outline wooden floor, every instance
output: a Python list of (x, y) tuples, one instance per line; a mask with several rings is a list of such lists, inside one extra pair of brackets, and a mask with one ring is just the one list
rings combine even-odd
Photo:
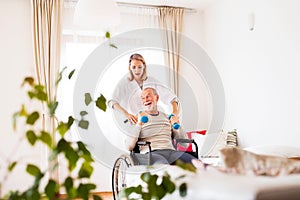
[[(92, 200), (93, 199), (92, 195), (94, 195), (92, 194), (100, 196), (102, 199), (103, 200), (113, 200), (113, 197), (112, 192), (98, 192), (91, 194), (90, 198), (88, 198)], [(59, 198), (57, 199), (66, 199), (66, 195), (65, 194), (61, 194)], [(79, 199), (73, 199), (76, 200), (82, 200), (78, 198)]]
[(102, 199), (103, 200), (113, 200), (112, 192), (100, 192), (96, 194), (99, 195)]

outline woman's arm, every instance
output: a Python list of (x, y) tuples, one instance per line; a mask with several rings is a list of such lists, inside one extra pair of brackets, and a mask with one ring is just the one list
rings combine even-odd
[(172, 109), (172, 113), (177, 116), (178, 116), (178, 102), (177, 101), (173, 101), (172, 103), (171, 101)]
[(135, 124), (137, 123), (137, 117), (127, 112), (119, 103), (114, 103), (116, 104), (112, 105), (112, 108), (120, 112), (128, 119), (130, 123)]
[(125, 144), (125, 148), (130, 151), (134, 149), (138, 140), (139, 140), (140, 132), (141, 134), (142, 125), (143, 123), (141, 121), (142, 113), (139, 113), (137, 117), (138, 119), (138, 121), (135, 126), (135, 127), (136, 128), (131, 130), (134, 131), (128, 134), (126, 134), (124, 144)]
[(126, 149), (130, 151), (132, 151), (136, 145), (137, 141), (138, 141), (140, 132), (140, 128), (138, 126), (134, 133), (131, 133), (127, 135), (126, 133), (124, 143)]

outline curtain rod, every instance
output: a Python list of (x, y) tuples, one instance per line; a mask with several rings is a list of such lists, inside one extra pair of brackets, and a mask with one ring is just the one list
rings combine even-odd
[[(126, 6), (130, 7), (141, 8), (153, 8), (165, 7), (169, 7), (182, 8), (189, 12), (190, 13), (196, 13), (197, 11), (197, 9), (184, 7), (175, 6), (161, 5), (142, 4), (137, 3), (121, 2), (117, 2), (116, 0), (116, 3), (117, 5), (126, 7)], [(77, 4), (78, 0), (64, 0), (64, 5), (67, 7), (73, 7)]]
[(157, 5), (143, 4), (135, 3), (119, 2), (115, 2), (118, 4), (116, 5), (123, 6), (135, 7), (142, 8), (146, 7), (149, 8), (154, 8), (152, 9), (162, 7), (167, 7), (182, 8), (191, 13), (196, 13), (197, 11), (196, 9), (183, 7), (172, 6), (164, 5)]

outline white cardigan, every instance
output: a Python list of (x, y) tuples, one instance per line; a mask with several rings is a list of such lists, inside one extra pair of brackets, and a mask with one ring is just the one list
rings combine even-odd
[[(136, 114), (143, 109), (141, 98), (142, 90), (138, 84), (135, 80), (131, 81), (129, 80), (127, 76), (124, 76), (117, 85), (110, 100), (108, 102), (109, 107), (111, 107), (116, 103), (118, 103), (130, 113), (132, 114)], [(169, 105), (174, 101), (178, 102), (178, 99), (174, 93), (167, 87), (154, 78), (148, 76), (148, 78), (144, 81), (143, 82), (143, 88), (151, 87), (156, 89), (160, 98), (160, 101), (164, 103), (165, 105)]]

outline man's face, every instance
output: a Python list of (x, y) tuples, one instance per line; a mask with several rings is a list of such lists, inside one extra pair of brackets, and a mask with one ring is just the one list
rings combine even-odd
[(155, 112), (157, 111), (157, 107), (158, 95), (155, 95), (152, 89), (145, 89), (142, 93), (141, 97), (142, 99), (142, 103), (146, 111), (151, 112)]

